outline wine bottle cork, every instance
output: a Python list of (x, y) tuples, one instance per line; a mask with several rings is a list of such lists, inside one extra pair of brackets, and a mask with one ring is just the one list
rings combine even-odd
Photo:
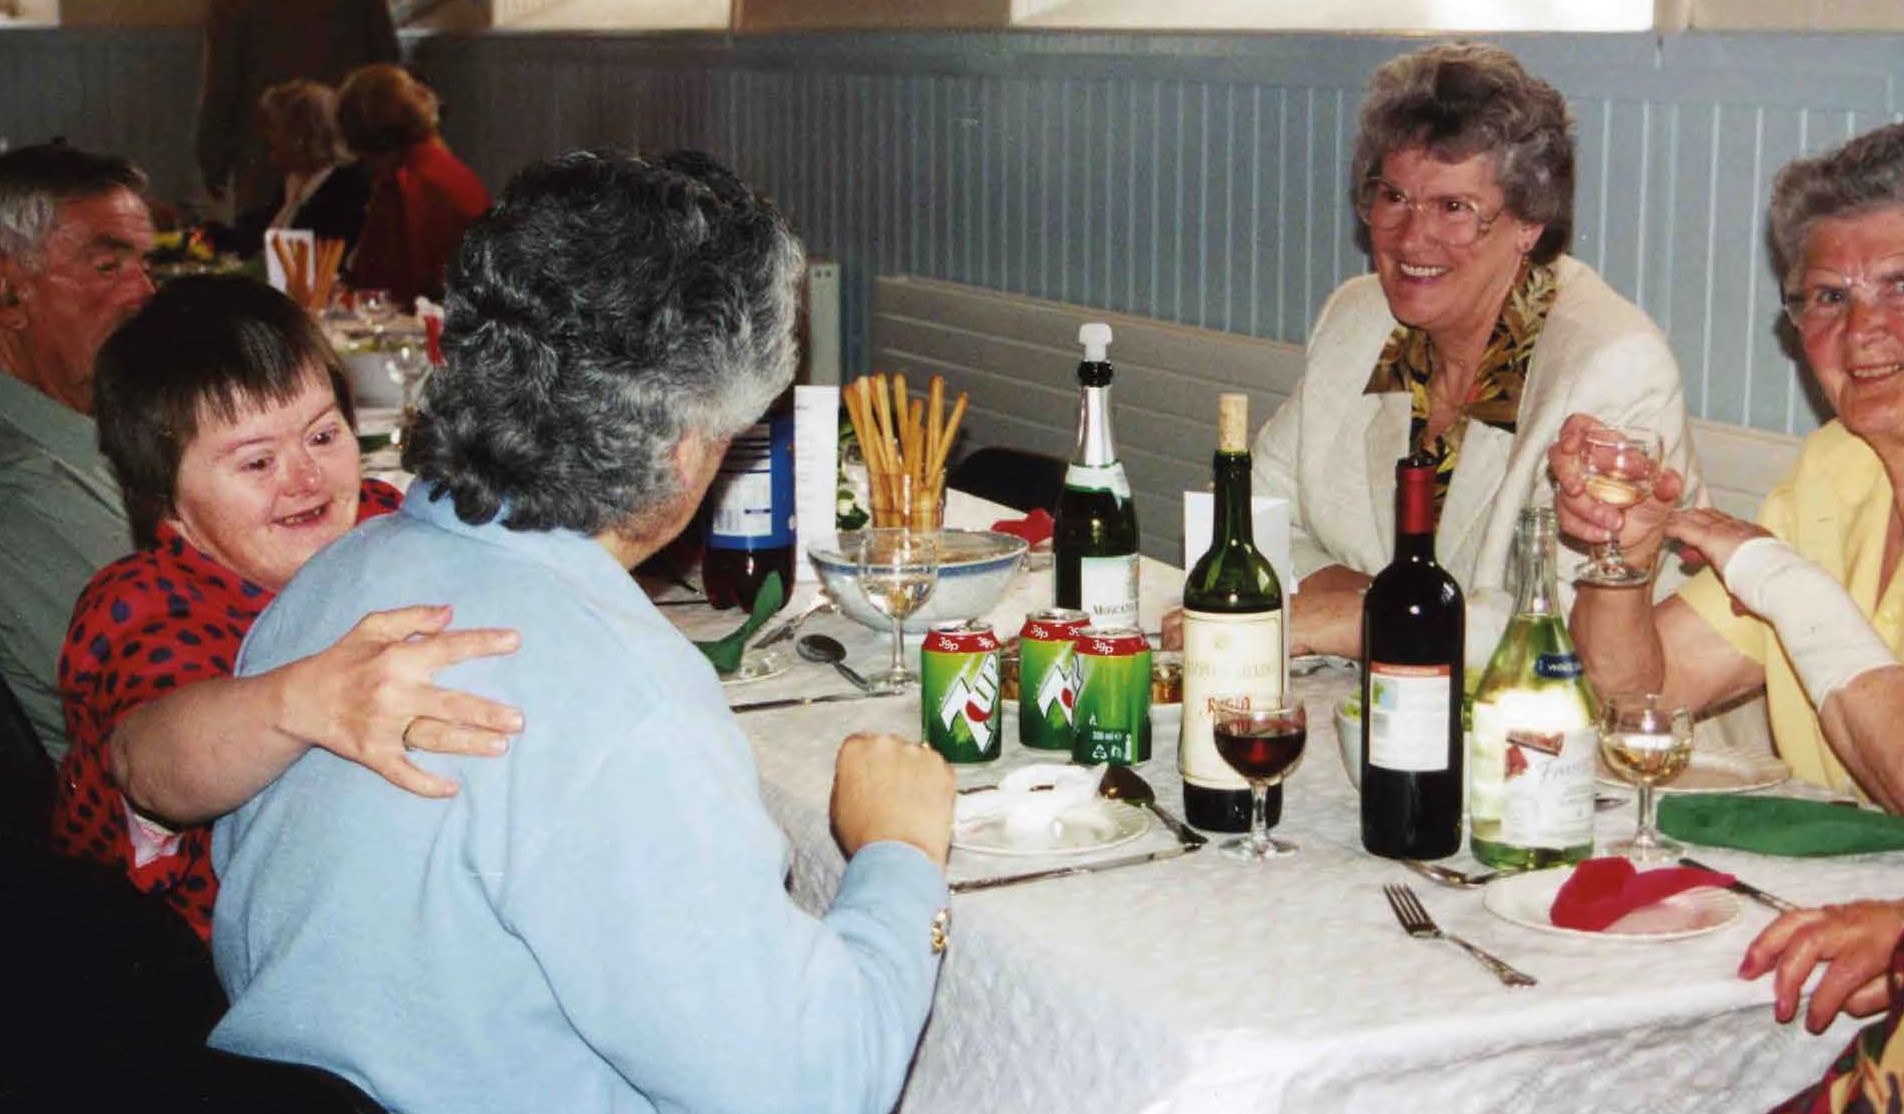
[(1219, 395), (1219, 452), (1234, 453), (1247, 451), (1249, 442), (1248, 419), (1248, 395), (1241, 393), (1224, 393)]

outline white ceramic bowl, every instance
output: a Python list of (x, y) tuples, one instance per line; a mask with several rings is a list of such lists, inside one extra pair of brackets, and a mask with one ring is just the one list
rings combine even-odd
[(1347, 697), (1335, 706), (1334, 717), (1340, 758), (1351, 784), (1359, 788), (1360, 778), (1360, 766), (1364, 742), (1364, 732), (1359, 697)]
[[(941, 533), (941, 564), (938, 581), (924, 608), (907, 619), (904, 628), (911, 633), (923, 633), (934, 623), (987, 616), (1005, 595), (1023, 567), (1027, 544), (1023, 539), (999, 532), (946, 530)], [(809, 554), (829, 595), (837, 602), (845, 615), (875, 630), (890, 631), (890, 620), (872, 608), (857, 585), (857, 531), (840, 535), (838, 550), (815, 546)]]

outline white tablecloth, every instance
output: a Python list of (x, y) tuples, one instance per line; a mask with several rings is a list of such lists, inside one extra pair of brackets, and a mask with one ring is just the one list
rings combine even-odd
[[(908, 1111), (1165, 1111), (1506, 1110), (1729, 1111), (1762, 1109), (1818, 1077), (1855, 1026), (1842, 1020), (1822, 1037), (1772, 1021), (1769, 981), (1743, 982), (1734, 974), (1746, 944), (1773, 914), (1750, 902), (1739, 922), (1704, 936), (1665, 944), (1590, 940), (1538, 932), (1495, 918), (1477, 893), (1437, 888), (1360, 849), (1357, 799), (1337, 759), (1331, 705), (1352, 684), (1350, 674), (1330, 670), (1295, 683), (1309, 707), (1309, 752), (1290, 779), (1280, 834), (1301, 844), (1300, 855), (1258, 867), (1232, 862), (1211, 848), (1181, 859), (955, 897), (952, 947), (902, 1107)], [(919, 734), (918, 701), (910, 696), (740, 716), (755, 743), (764, 799), (793, 844), (792, 892), (815, 912), (828, 905), (844, 866), (826, 823), (833, 753), (846, 731), (867, 729)], [(1904, 856), (1794, 861), (1702, 849), (1700, 859), (1805, 905), (1904, 893)], [(1444, 928), (1466, 936), (1541, 979), (1537, 989), (1509, 990), (1452, 945), (1404, 936), (1379, 892), (1390, 881), (1409, 881)], [(729, 689), (733, 701), (847, 689), (831, 669), (800, 662), (784, 644), (785, 674)], [(885, 638), (834, 615), (808, 625), (839, 637), (864, 669), (883, 661)], [(1050, 597), (1049, 573), (1026, 575), (993, 618), (1002, 635)], [(1180, 814), (1174, 738), (1162, 738), (1145, 773), (1165, 806)], [(1153, 629), (1180, 585), (1173, 569), (1146, 562), (1144, 622)], [(1002, 761), (960, 771), (961, 784), (990, 784), (1008, 768), (1041, 758), (1008, 740)], [(676, 607), (676, 620), (699, 637), (733, 627), (738, 614)], [(1603, 840), (1631, 832), (1632, 806), (1600, 814)]]

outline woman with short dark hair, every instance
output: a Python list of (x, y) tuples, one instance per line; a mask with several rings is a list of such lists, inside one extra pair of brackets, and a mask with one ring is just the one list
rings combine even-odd
[[(400, 496), (390, 485), (361, 477), (350, 398), (341, 364), (311, 317), (283, 295), (246, 277), (184, 277), (164, 287), (100, 350), (95, 385), (100, 443), (117, 479), (138, 550), (98, 571), (78, 600), (60, 657), (59, 676), (70, 748), (62, 765), (52, 829), (55, 849), (122, 869), (139, 889), (159, 894), (206, 940), (217, 883), (210, 860), (210, 820), (247, 798), (312, 745), (329, 747), (419, 793), (447, 796), (455, 787), (412, 768), (402, 748), (427, 742), (407, 726), (419, 713), (443, 715), (423, 665), (422, 694), (401, 683), (401, 671), (374, 678), (376, 650), (426, 634), (448, 622), (395, 613), (368, 617), (333, 648), (260, 678), (230, 679), (240, 644), (257, 616), (305, 561), (360, 521), (395, 509)], [(377, 748), (363, 745), (374, 709), (390, 702), (399, 725)], [(490, 737), (436, 745), (493, 753)], [(430, 650), (460, 656), (447, 638)], [(357, 674), (338, 665), (352, 660), (371, 666)]]
[(469, 224), (490, 206), (490, 195), (475, 174), (451, 152), (438, 133), (438, 103), (434, 93), (400, 66), (382, 63), (355, 70), (340, 88), (337, 115), (345, 143), (364, 165), (374, 182), (361, 240), (348, 265), (351, 284), (360, 289), (385, 288), (405, 306), (417, 295), (441, 298), (444, 271)]

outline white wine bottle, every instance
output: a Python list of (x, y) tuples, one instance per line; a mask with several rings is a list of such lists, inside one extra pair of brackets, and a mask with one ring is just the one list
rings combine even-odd
[(1057, 505), (1053, 530), (1055, 605), (1088, 612), (1094, 625), (1105, 627), (1138, 627), (1139, 538), (1136, 514), (1127, 477), (1117, 454), (1112, 426), (1111, 389), (1113, 370), (1107, 356), (1112, 330), (1104, 323), (1088, 323), (1080, 329), (1079, 339), (1086, 353), (1076, 372), (1081, 390), (1076, 446)]
[(1582, 861), (1592, 853), (1597, 702), (1555, 603), (1556, 520), (1551, 508), (1529, 508), (1522, 510), (1515, 537), (1519, 581), (1516, 609), (1474, 695), (1469, 791), (1471, 850), (1477, 859), (1492, 866), (1537, 867)]
[[(1211, 546), (1187, 574), (1183, 592), (1183, 685), (1179, 759), (1187, 821), (1194, 826), (1213, 831), (1248, 831), (1251, 800), (1247, 782), (1217, 753), (1211, 703), (1218, 696), (1248, 696), (1263, 707), (1276, 707), (1287, 688), (1284, 654), (1284, 596), (1274, 566), (1254, 547), (1247, 395), (1236, 393), (1219, 396), (1218, 447), (1213, 460), (1214, 518)], [(1282, 786), (1280, 781), (1270, 787), (1265, 804), (1266, 818), (1272, 825), (1281, 816)]]

